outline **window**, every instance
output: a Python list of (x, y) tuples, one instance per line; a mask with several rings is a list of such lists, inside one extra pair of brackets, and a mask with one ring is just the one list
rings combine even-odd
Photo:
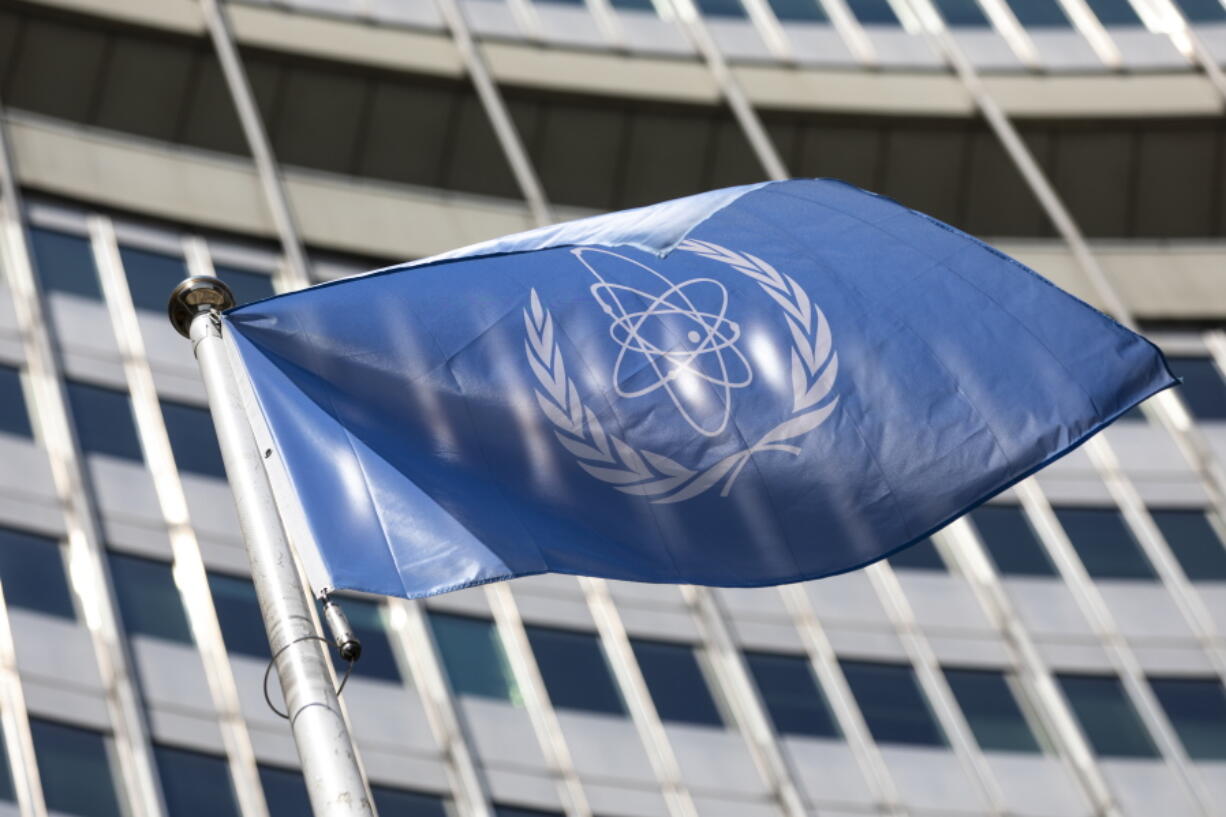
[(205, 408), (166, 400), (162, 400), (160, 405), (176, 463), (181, 470), (196, 474), (224, 479), (225, 473), (222, 457), (209, 410)]
[(48, 810), (83, 817), (122, 817), (111, 767), (106, 737), (95, 731), (31, 717), (30, 723), (37, 762)]
[(61, 549), (55, 539), (0, 526), (0, 579), (7, 604), (12, 607), (27, 609), (68, 619), (75, 619), (75, 613), (69, 590)]
[(555, 812), (526, 808), (509, 806), (495, 805), (494, 810), (495, 817), (562, 817), (560, 813)]
[(163, 746), (154, 746), (154, 754), (168, 813), (174, 817), (240, 817), (226, 761), (220, 757), (193, 751)]
[(1188, 20), (1193, 23), (1214, 22), (1226, 21), (1226, 10), (1218, 0), (1175, 0), (1176, 4), (1180, 7)]
[(28, 438), (33, 435), (28, 412), (25, 401), (19, 369), (9, 366), (0, 364), (0, 431)]
[(1004, 575), (1023, 576), (1058, 576), (1057, 571), (1027, 520), (1020, 507), (1003, 505), (985, 505), (972, 512), (971, 518), (998, 570)]
[(1186, 752), (1193, 760), (1226, 761), (1226, 691), (1217, 678), (1150, 678), (1149, 683), (1181, 741)]
[(1110, 26), (1139, 26), (1143, 23), (1128, 0), (1088, 0), (1088, 4), (1103, 25)]
[(819, 4), (819, 0), (770, 0), (770, 5), (778, 19), (785, 22), (806, 22), (815, 23), (826, 22), (828, 18), (823, 9)]
[(265, 274), (224, 265), (214, 265), (214, 274), (228, 286), (233, 294), (237, 305), (272, 297), (275, 293), (271, 277)]
[(260, 765), (258, 771), (270, 817), (301, 817), (312, 813), (303, 775), (299, 770)]
[(41, 287), (45, 292), (61, 292), (100, 301), (103, 297), (88, 238), (39, 228), (31, 228), (29, 232), (33, 259)]
[(188, 276), (186, 264), (182, 258), (132, 247), (121, 247), (119, 251), (134, 305), (136, 309), (164, 313), (170, 293), (178, 283)]
[(825, 738), (837, 738), (840, 734), (814, 676), (807, 657), (801, 656), (755, 652), (748, 652), (744, 656), (777, 733)]
[(998, 751), (1036, 753), (1041, 752), (1040, 745), (1022, 710), (1015, 692), (1003, 672), (995, 670), (965, 669), (947, 669), (944, 674), (981, 748), (986, 751)]
[(945, 572), (947, 567), (931, 539), (926, 538), (895, 553), (888, 558), (889, 565), (894, 568), (935, 572)]
[(842, 668), (874, 739), (878, 742), (914, 745), (945, 746), (946, 742), (943, 732), (933, 715), (909, 665), (851, 661), (842, 661)]
[(1096, 579), (1156, 579), (1152, 566), (1127, 528), (1118, 510), (1107, 508), (1056, 508), (1056, 514), (1089, 574)]
[(1200, 510), (1172, 509), (1151, 510), (1154, 520), (1189, 579), (1195, 581), (1226, 581), (1226, 546), (1216, 532), (1207, 513)]
[[(1206, 356), (1169, 357), (1170, 367), (1175, 375), (1184, 380), (1177, 390), (1194, 417), (1203, 420), (1226, 420), (1226, 384), (1212, 359)], [(1226, 21), (1226, 7), (1218, 7), (1223, 13), (1222, 19)]]
[[(386, 609), (383, 604), (372, 600), (343, 596), (336, 599), (346, 616), (353, 630), (363, 645), (361, 658), (354, 666), (353, 674), (399, 683), (401, 677), (388, 636), (387, 628)], [(330, 649), (340, 671), (344, 672), (344, 664), (335, 651)]]
[(194, 643), (179, 593), (175, 585), (171, 565), (149, 559), (111, 552), (108, 559), (125, 629), (130, 634), (140, 634), (187, 644)]
[(637, 11), (655, 13), (655, 7), (651, 0), (611, 0), (611, 5), (616, 9), (623, 11)]
[(1038, 28), (1070, 28), (1071, 24), (1059, 5), (1058, 0), (1005, 0), (1022, 26)]
[(898, 19), (888, 1), (889, 0), (848, 0), (847, 4), (856, 18), (862, 23), (866, 24), (891, 25), (896, 26), (900, 24)]
[(620, 694), (614, 683), (598, 638), (594, 634), (531, 625), (526, 631), (552, 703), (557, 707), (618, 715), (625, 714), (625, 709)]
[(696, 4), (703, 15), (708, 17), (741, 18), (747, 17), (747, 12), (739, 0), (696, 0)]
[(11, 802), (15, 802), (16, 798), (9, 764), (3, 741), (0, 741), (0, 800)]
[(375, 785), (371, 789), (375, 805), (379, 814), (385, 817), (449, 817), (449, 812), (444, 799), (434, 795)]
[(458, 693), (518, 702), (518, 694), (513, 677), (494, 624), (488, 620), (430, 611), (429, 621), (445, 668), (452, 687)]
[(1159, 755), (1145, 728), (1128, 700), (1118, 679), (1112, 676), (1076, 675), (1057, 675), (1058, 681), (1090, 744), (1099, 755), (1106, 757), (1122, 757), (1153, 758)]
[(85, 453), (102, 454), (139, 462), (143, 461), (139, 440), (127, 394), (121, 391), (74, 381), (66, 381), (68, 400), (81, 447)]
[(668, 721), (719, 727), (725, 723), (711, 694), (693, 647), (683, 644), (635, 639), (631, 641), (633, 650), (660, 718), (664, 721)]
[(948, 26), (956, 28), (989, 28), (991, 24), (976, 0), (936, 0), (935, 4)]
[(225, 645), (229, 652), (265, 660), (271, 657), (254, 586), (249, 579), (209, 572), (208, 579)]

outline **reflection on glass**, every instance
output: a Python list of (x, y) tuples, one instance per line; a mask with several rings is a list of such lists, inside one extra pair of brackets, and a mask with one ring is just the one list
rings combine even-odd
[(83, 817), (121, 817), (106, 738), (98, 732), (31, 717), (30, 723), (38, 766), (47, 806), (50, 811)]
[(1003, 672), (990, 669), (945, 669), (945, 676), (982, 750), (1030, 753), (1041, 753), (1041, 747), (1025, 715), (1014, 690)]
[(1085, 734), (1095, 752), (1104, 757), (1156, 758), (1158, 752), (1143, 724), (1125, 695), (1120, 681), (1112, 676), (1062, 674), (1057, 676), (1059, 683)]
[(458, 693), (519, 702), (518, 694), (505, 653), (493, 623), (488, 620), (430, 611), (429, 621), (445, 668), (453, 689)]

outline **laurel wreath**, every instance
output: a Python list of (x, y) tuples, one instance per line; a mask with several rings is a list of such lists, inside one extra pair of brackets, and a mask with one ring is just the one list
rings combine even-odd
[(635, 448), (605, 430), (595, 413), (582, 402), (573, 381), (568, 377), (560, 349), (556, 343), (552, 315), (542, 305), (535, 289), (530, 292), (530, 308), (524, 310), (527, 337), (525, 344), (528, 360), (541, 388), (535, 391), (538, 405), (554, 427), (557, 438), (588, 474), (626, 493), (650, 498), (653, 503), (676, 503), (696, 497), (723, 481), (721, 496), (727, 496), (740, 473), (755, 454), (772, 451), (799, 455), (800, 448), (789, 443), (815, 430), (832, 414), (840, 398), (828, 400), (837, 376), (838, 360), (827, 319), (796, 281), (750, 253), (740, 253), (706, 241), (686, 239), (676, 249), (721, 263), (753, 279), (783, 310), (793, 341), (791, 357), (792, 412), (789, 417), (762, 436), (758, 441), (702, 470), (691, 469), (659, 453)]

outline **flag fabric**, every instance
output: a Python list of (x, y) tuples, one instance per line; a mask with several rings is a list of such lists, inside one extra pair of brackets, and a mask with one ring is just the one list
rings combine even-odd
[(979, 240), (885, 198), (830, 180), (796, 180), (735, 188), (525, 233), (428, 260), (316, 286), (232, 309), (223, 316), (233, 358), (249, 384), (249, 414), (269, 448), (282, 515), (299, 520), (295, 536), (315, 589), (348, 589), (413, 598), (517, 576), (553, 572), (640, 581), (752, 587), (822, 577), (866, 565), (919, 540), (1077, 446), (1142, 400), (1176, 382), (1156, 347)]

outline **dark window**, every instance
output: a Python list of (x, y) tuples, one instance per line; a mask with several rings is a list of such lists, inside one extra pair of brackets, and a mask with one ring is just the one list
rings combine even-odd
[(1219, 22), (1226, 21), (1226, 10), (1218, 0), (1175, 0), (1177, 5), (1181, 8), (1188, 20), (1195, 23), (1210, 22)]
[(583, 0), (539, 0), (539, 2), (549, 4), (581, 7), (585, 6)]
[(787, 22), (826, 22), (828, 18), (823, 9), (819, 4), (818, 0), (770, 0), (771, 7), (779, 20)]
[(39, 228), (31, 228), (29, 232), (35, 264), (40, 284), (44, 291), (62, 292), (101, 301), (103, 296), (88, 238)]
[(1039, 28), (1051, 28), (1055, 27), (1068, 28), (1071, 24), (1059, 5), (1058, 0), (1006, 0), (1018, 20), (1023, 26)]
[(526, 631), (552, 703), (557, 707), (609, 714), (624, 714), (625, 710), (621, 697), (614, 683), (598, 638), (594, 634), (531, 625)]
[(495, 817), (562, 817), (561, 813), (536, 809), (499, 805), (494, 805), (494, 811)]
[(149, 559), (110, 552), (109, 561), (124, 626), (128, 633), (145, 635), (190, 644), (193, 639), (178, 590), (175, 585), (171, 565)]
[(312, 814), (307, 791), (302, 773), (297, 770), (260, 765), (259, 774), (270, 817), (301, 817)]
[(48, 810), (83, 817), (121, 817), (105, 736), (95, 731), (39, 719), (31, 718), (30, 723), (39, 772)]
[[(360, 660), (354, 665), (354, 674), (388, 681), (399, 682), (401, 677), (389, 639), (387, 629), (386, 608), (380, 602), (346, 596), (336, 599), (363, 647)], [(344, 663), (333, 649), (329, 651), (333, 655), (339, 670), (343, 671)]]
[(1206, 512), (1198, 510), (1167, 509), (1151, 511), (1154, 520), (1189, 579), (1195, 581), (1226, 581), (1226, 548), (1214, 529)]
[(1087, 0), (1089, 5), (1102, 24), (1109, 26), (1139, 26), (1143, 23), (1128, 0)]
[(1107, 757), (1128, 757), (1151, 758), (1159, 755), (1145, 728), (1126, 696), (1119, 680), (1112, 676), (1074, 675), (1058, 675), (1059, 683), (1093, 749), (1100, 755)]
[(61, 549), (55, 539), (7, 528), (0, 527), (0, 579), (7, 605), (32, 610), (74, 620), (75, 614), (68, 586)]
[(262, 659), (269, 658), (269, 648), (254, 586), (249, 579), (209, 572), (208, 579), (225, 645), (230, 652)]
[(448, 817), (448, 810), (444, 799), (434, 795), (377, 785), (372, 787), (372, 793), (377, 812), (384, 817)]
[(998, 570), (1004, 575), (1027, 576), (1057, 576), (1057, 571), (1027, 520), (1020, 507), (1003, 505), (980, 506), (970, 516)]
[(1186, 403), (1192, 415), (1198, 419), (1207, 420), (1226, 420), (1226, 382), (1211, 358), (1202, 356), (1192, 357), (1168, 357), (1172, 372), (1183, 380), (1177, 390)]
[(747, 18), (747, 12), (739, 0), (696, 0), (696, 4), (703, 15), (711, 17), (738, 18)]
[(22, 387), (19, 369), (0, 364), (0, 431), (26, 437), (32, 437), (32, 429)]
[(748, 652), (744, 656), (776, 731), (782, 734), (801, 735), (835, 739), (840, 734), (806, 657), (800, 656), (755, 652)]
[(990, 28), (990, 23), (979, 4), (976, 0), (936, 0), (936, 6), (949, 27), (975, 28)]
[(139, 440), (127, 393), (109, 388), (73, 381), (67, 381), (67, 394), (80, 445), (85, 453), (103, 454), (139, 462), (143, 461)]
[(161, 400), (161, 408), (176, 464), (182, 471), (224, 479), (225, 473), (222, 457), (210, 413), (207, 408), (165, 400)]
[(1141, 423), (1147, 422), (1147, 419), (1139, 404), (1130, 409), (1118, 418), (1122, 421)]
[(877, 742), (915, 745), (944, 746), (946, 742), (942, 731), (935, 719), (909, 665), (851, 661), (845, 661), (840, 664), (873, 737)]
[(15, 791), (13, 785), (9, 764), (3, 741), (0, 741), (0, 800), (11, 802), (15, 802)]
[(187, 277), (187, 268), (183, 259), (179, 257), (132, 247), (120, 247), (122, 262), (134, 305), (137, 309), (165, 313), (168, 295), (180, 281)]
[(854, 15), (861, 23), (883, 25), (899, 25), (899, 21), (892, 8), (887, 0), (849, 0), (848, 5)]
[(634, 639), (632, 643), (633, 650), (661, 720), (723, 727), (723, 719), (711, 694), (693, 647), (687, 645), (656, 641)]
[(154, 753), (168, 813), (176, 817), (240, 817), (226, 761), (222, 758), (198, 752), (164, 746), (154, 746)]
[(1156, 579), (1152, 566), (1129, 531), (1121, 515), (1117, 510), (1108, 508), (1057, 508), (1055, 513), (1091, 577), (1102, 579)]
[(214, 265), (214, 274), (230, 288), (235, 298), (236, 304), (243, 304), (267, 298), (275, 294), (271, 277), (265, 274), (224, 265)]
[(946, 565), (930, 538), (926, 538), (889, 556), (889, 564), (894, 568), (940, 572), (946, 572)]
[(494, 624), (488, 620), (430, 611), (429, 621), (445, 668), (452, 687), (458, 694), (468, 694), (503, 700), (518, 700), (518, 695), (506, 656)]
[(611, 0), (611, 5), (616, 9), (621, 10), (638, 11), (656, 13), (655, 5), (649, 0)]
[(1005, 675), (999, 670), (946, 669), (944, 674), (981, 748), (988, 751), (1039, 753), (1041, 748)]
[(1176, 731), (1188, 755), (1195, 760), (1226, 761), (1226, 691), (1217, 678), (1150, 678), (1149, 683)]

